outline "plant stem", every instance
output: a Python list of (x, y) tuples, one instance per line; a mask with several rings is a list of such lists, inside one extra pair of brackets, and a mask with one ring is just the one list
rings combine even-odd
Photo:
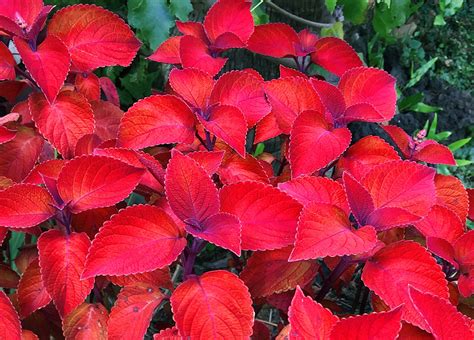
[(215, 141), (214, 139), (214, 143), (211, 139), (210, 133), (206, 130), (205, 132), (206, 140), (206, 147), (208, 150), (209, 151), (213, 151)]
[(183, 280), (186, 280), (189, 276), (193, 274), (194, 266), (195, 261), (199, 252), (203, 249), (205, 245), (205, 241), (200, 239), (195, 238), (192, 243), (190, 247), (188, 246), (183, 253), (183, 255), (181, 258), (183, 269), (184, 269), (183, 274)]
[(368, 288), (364, 286), (363, 289), (363, 294), (359, 310), (359, 314), (361, 315), (365, 313), (366, 305), (368, 300), (369, 294), (369, 290)]
[(315, 300), (319, 302), (322, 301), (337, 280), (345, 271), (351, 264), (351, 257), (349, 256), (344, 256), (337, 265), (327, 278), (324, 281), (323, 285), (318, 293)]
[(265, 4), (271, 7), (278, 12), (298, 22), (302, 23), (311, 27), (320, 28), (328, 28), (333, 26), (333, 24), (331, 23), (322, 23), (316, 22), (302, 18), (287, 11), (277, 5), (270, 0), (264, 0)]

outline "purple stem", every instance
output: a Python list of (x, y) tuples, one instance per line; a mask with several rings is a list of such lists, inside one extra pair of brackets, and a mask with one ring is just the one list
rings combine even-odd
[(343, 257), (342, 257), (339, 263), (325, 280), (321, 289), (318, 293), (316, 297), (316, 301), (321, 302), (334, 284), (337, 280), (346, 270), (352, 263), (351, 258), (350, 256), (345, 256)]
[(205, 245), (205, 241), (200, 239), (194, 238), (191, 247), (187, 246), (184, 251), (181, 257), (182, 264), (183, 268), (183, 279), (186, 280), (189, 276), (193, 274), (194, 264), (198, 254), (203, 249)]

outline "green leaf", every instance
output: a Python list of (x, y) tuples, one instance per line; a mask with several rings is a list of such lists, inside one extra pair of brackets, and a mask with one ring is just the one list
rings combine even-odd
[(450, 131), (445, 131), (441, 132), (437, 134), (436, 134), (434, 139), (437, 141), (441, 141), (446, 139), (453, 133)]
[(449, 146), (448, 144), (449, 149), (453, 152), (459, 149), (470, 142), (472, 138), (473, 137), (469, 137), (467, 138), (461, 139), (452, 143)]
[(438, 117), (436, 113), (435, 114), (429, 130), (426, 137), (428, 139), (435, 139), (437, 127)]
[(411, 110), (414, 106), (422, 101), (424, 97), (423, 93), (420, 92), (413, 95), (404, 98), (399, 101), (398, 105), (399, 111)]
[(434, 20), (434, 25), (437, 26), (442, 26), (446, 25), (446, 21), (444, 19), (443, 15), (440, 14), (436, 15), (436, 16)]
[[(123, 89), (119, 88), (121, 100), (126, 104), (131, 104), (137, 100), (151, 95), (152, 84), (157, 78), (160, 74), (160, 71), (153, 72), (149, 72), (149, 63), (146, 59), (141, 58), (138, 63), (134, 64), (130, 72), (124, 77), (120, 78), (121, 86), (122, 84)], [(128, 95), (132, 98), (126, 96)], [(129, 103), (128, 101), (132, 101)]]
[(472, 164), (472, 161), (464, 159), (456, 159), (455, 158), (456, 164), (458, 167), (465, 166)]
[(257, 157), (263, 153), (265, 148), (265, 144), (263, 143), (259, 143), (259, 145), (258, 143), (255, 151), (253, 155), (255, 157)]
[(128, 0), (128, 23), (134, 28), (138, 30), (138, 35), (151, 49), (155, 49), (165, 40), (169, 37), (169, 30), (174, 24), (172, 17), (166, 3), (166, 0)]
[(338, 0), (337, 3), (343, 6), (344, 17), (348, 20), (355, 24), (362, 24), (365, 20), (369, 2), (369, 0)]
[(437, 112), (442, 110), (442, 108), (441, 107), (433, 106), (426, 104), (422, 102), (420, 102), (415, 104), (409, 109), (415, 112), (428, 113)]
[(21, 232), (17, 232), (11, 231), (11, 236), (9, 240), (10, 254), (10, 258), (12, 262), (17, 256), (19, 252), (19, 249), (23, 246), (25, 237), (25, 234)]
[(189, 0), (170, 0), (170, 3), (169, 8), (171, 13), (180, 20), (183, 21), (187, 21), (188, 19), (188, 15), (193, 11), (193, 7), (191, 1)]
[(337, 0), (325, 0), (325, 4), (328, 10), (331, 14), (334, 12), (337, 2)]
[(438, 57), (435, 57), (430, 60), (415, 71), (411, 76), (411, 77), (410, 81), (406, 84), (405, 89), (413, 86), (419, 82), (424, 75), (428, 72), (430, 68), (432, 68), (438, 59)]
[(343, 39), (344, 35), (343, 27), (343, 23), (341, 22), (335, 22), (331, 27), (327, 28), (322, 28), (321, 31), (321, 36), (324, 37), (336, 37), (342, 39)]

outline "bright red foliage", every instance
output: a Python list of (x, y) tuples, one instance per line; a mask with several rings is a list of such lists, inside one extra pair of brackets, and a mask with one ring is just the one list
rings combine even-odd
[[(67, 339), (143, 339), (146, 333), (156, 339), (271, 339), (269, 325), (274, 325), (274, 309), (279, 311), (279, 339), (410, 339), (415, 338), (472, 339), (471, 297), (474, 293), (474, 231), (467, 231), (466, 218), (473, 219), (473, 189), (466, 189), (458, 178), (438, 174), (424, 163), (455, 164), (449, 148), (433, 141), (410, 136), (400, 128), (388, 123), (396, 113), (395, 79), (383, 70), (363, 66), (362, 60), (343, 39), (319, 36), (305, 29), (298, 33), (290, 26), (279, 23), (254, 26), (249, 0), (217, 0), (202, 22), (176, 22), (181, 35), (167, 39), (148, 59), (173, 64), (165, 91), (140, 100), (128, 108), (121, 108), (119, 94), (112, 80), (93, 73), (99, 66), (130, 65), (141, 44), (127, 24), (115, 14), (95, 5), (75, 5), (59, 10), (47, 21), (52, 8), (41, 1), (0, 0), (0, 31), (6, 42), (14, 42), (22, 62), (17, 66), (7, 44), (0, 43), (0, 92), (10, 113), (0, 119), (0, 243), (3, 255), (10, 257), (15, 233), (25, 233), (25, 240), (16, 259), (8, 258), (0, 264), (0, 284), (9, 294), (0, 291), (0, 339), (19, 339), (63, 337)], [(265, 79), (254, 69), (220, 72), (227, 60), (225, 50), (240, 48), (295, 63), (296, 69), (280, 65), (279, 79)], [(380, 124), (398, 148), (393, 148), (383, 137), (369, 135), (353, 141), (349, 123), (356, 121)], [(312, 63), (332, 73), (331, 84), (319, 74), (308, 74)], [(274, 154), (252, 147), (273, 138)], [(261, 309), (273, 308), (268, 325), (261, 320)], [(358, 286), (355, 301), (347, 301), (347, 290)], [(216, 262), (208, 263), (209, 254), (219, 254)]]

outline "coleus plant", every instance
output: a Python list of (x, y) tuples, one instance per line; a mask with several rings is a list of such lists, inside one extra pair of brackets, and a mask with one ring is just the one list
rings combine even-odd
[[(279, 332), (279, 339), (402, 339), (415, 338), (468, 339), (473, 337), (472, 307), (467, 299), (474, 293), (474, 233), (466, 231), (466, 218), (473, 219), (473, 189), (466, 190), (456, 177), (440, 175), (426, 163), (453, 164), (452, 153), (441, 145), (412, 138), (399, 128), (386, 124), (396, 113), (395, 79), (382, 70), (365, 67), (351, 47), (339, 38), (320, 38), (307, 30), (297, 33), (286, 24), (253, 25), (249, 1), (219, 0), (211, 7), (203, 23), (177, 22), (181, 36), (168, 38), (149, 59), (173, 64), (166, 92), (141, 99), (124, 113), (118, 105), (116, 90), (108, 77), (100, 79), (92, 72), (102, 66), (129, 65), (141, 45), (127, 25), (117, 16), (95, 5), (75, 5), (58, 11), (47, 21), (51, 8), (40, 1), (0, 1), (0, 29), (6, 41), (14, 42), (24, 67), (17, 65), (7, 46), (1, 43), (0, 86), (12, 109), (0, 122), (0, 236), (6, 250), (11, 232), (27, 234), (25, 245), (15, 259), (9, 252), (0, 270), (0, 338), (141, 339), (147, 334), (156, 339), (267, 339)], [(245, 69), (219, 74), (227, 59), (223, 53), (230, 48), (244, 48), (270, 57), (293, 59), (298, 70), (282, 66), (279, 79), (265, 80), (253, 69)], [(353, 143), (348, 124), (355, 121), (380, 124), (396, 144), (396, 149), (380, 136), (367, 136)], [(220, 248), (230, 261), (216, 269), (196, 267), (196, 259), (210, 243)], [(280, 142), (278, 158), (266, 153), (254, 158), (247, 144), (249, 130), (255, 130), (254, 144), (273, 138)], [(280, 321), (271, 330), (263, 323), (258, 311), (269, 307), (280, 312)], [(313, 62), (340, 78), (335, 85), (307, 71)], [(352, 281), (359, 287), (351, 309), (343, 306), (341, 287), (350, 287)], [(364, 314), (370, 289), (372, 313)], [(20, 93), (29, 95), (27, 99), (17, 102)]]

